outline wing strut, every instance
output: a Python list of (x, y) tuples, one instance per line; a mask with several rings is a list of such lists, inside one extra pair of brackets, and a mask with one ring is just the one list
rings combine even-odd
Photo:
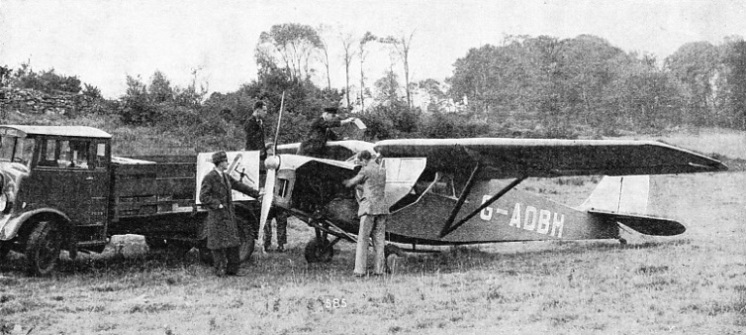
[[(442, 231), (439, 237), (442, 238), (454, 231), (470, 219), (497, 200), (520, 183), (528, 177), (524, 176), (516, 179), (493, 196), (472, 212), (451, 227), (448, 227), (452, 221), (449, 221)], [(457, 206), (461, 206), (458, 203)]]
[(476, 176), (482, 168), (481, 164), (478, 160), (475, 167), (472, 171), (470, 176), (458, 200), (444, 226), (440, 233), (440, 237), (445, 236), (451, 229), (452, 231), (451, 225), (455, 219), (472, 188), (476, 180)]

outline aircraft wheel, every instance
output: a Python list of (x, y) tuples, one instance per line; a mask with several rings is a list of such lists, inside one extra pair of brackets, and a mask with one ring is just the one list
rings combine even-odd
[(388, 244), (386, 244), (384, 249), (385, 257), (387, 260), (390, 255), (395, 255), (398, 257), (404, 257), (405, 255), (403, 251), (398, 247), (394, 245)]
[(304, 253), (305, 258), (308, 263), (323, 262), (330, 262), (333, 257), (334, 253), (334, 248), (329, 246), (330, 242), (326, 239), (320, 239), (314, 238), (308, 242), (305, 248)]
[(628, 243), (626, 239), (622, 238), (619, 238), (619, 241), (621, 245), (627, 245), (627, 243)]
[(27, 263), (27, 269), (30, 274), (35, 275), (43, 276), (53, 272), (60, 254), (62, 239), (57, 226), (48, 221), (44, 221), (38, 223), (30, 235), (28, 241), (25, 252)]
[(240, 261), (243, 262), (250, 260), (252, 254), (253, 254), (255, 246), (255, 241), (253, 238), (249, 238), (248, 240), (241, 245), (239, 250), (240, 252)]

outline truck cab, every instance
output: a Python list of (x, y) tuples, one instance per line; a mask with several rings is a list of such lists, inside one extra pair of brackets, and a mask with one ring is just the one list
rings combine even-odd
[(101, 251), (107, 243), (107, 212), (110, 200), (111, 166), (111, 135), (98, 129), (80, 126), (19, 126), (2, 125), (0, 129), (0, 221), (0, 256), (4, 256), (10, 249), (26, 254), (30, 272), (37, 274), (46, 274), (54, 268), (60, 249), (67, 249), (74, 258), (78, 249)]

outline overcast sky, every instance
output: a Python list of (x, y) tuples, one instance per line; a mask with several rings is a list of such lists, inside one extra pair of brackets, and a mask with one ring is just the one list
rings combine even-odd
[[(146, 83), (156, 70), (162, 71), (173, 84), (183, 87), (190, 82), (192, 69), (199, 69), (198, 81), (209, 85), (209, 91), (230, 92), (257, 77), (254, 50), (260, 33), (275, 24), (298, 23), (314, 26), (324, 24), (332, 28), (327, 37), (332, 55), (332, 86), (343, 87), (344, 68), (340, 55), (339, 31), (361, 36), (366, 30), (380, 36), (414, 33), (411, 51), (412, 81), (433, 78), (440, 81), (451, 75), (454, 62), (472, 48), (487, 44), (499, 45), (506, 35), (546, 35), (562, 38), (571, 38), (583, 34), (595, 35), (626, 51), (653, 54), (661, 60), (686, 43), (700, 40), (720, 45), (728, 35), (746, 36), (746, 0), (696, 0), (644, 1), (637, 0), (583, 1), (408, 0), (344, 1), (277, 0), (265, 1), (140, 1), (130, 0), (60, 1), (0, 0), (0, 64), (15, 68), (28, 60), (36, 71), (55, 68), (56, 73), (78, 76), (82, 81), (99, 87), (106, 97), (117, 97), (125, 92), (125, 75), (140, 76)], [(383, 50), (375, 52), (366, 71), (369, 82), (382, 76), (391, 60)]]

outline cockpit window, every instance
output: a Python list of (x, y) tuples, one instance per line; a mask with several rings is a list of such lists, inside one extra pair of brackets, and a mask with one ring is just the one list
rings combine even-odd
[(9, 136), (0, 136), (0, 161), (5, 162), (17, 162), (28, 166), (32, 158), (35, 141), (29, 138), (21, 138)]
[(453, 175), (447, 173), (443, 174), (439, 174), (439, 178), (432, 186), (432, 193), (448, 197), (456, 198), (456, 193), (453, 180)]

